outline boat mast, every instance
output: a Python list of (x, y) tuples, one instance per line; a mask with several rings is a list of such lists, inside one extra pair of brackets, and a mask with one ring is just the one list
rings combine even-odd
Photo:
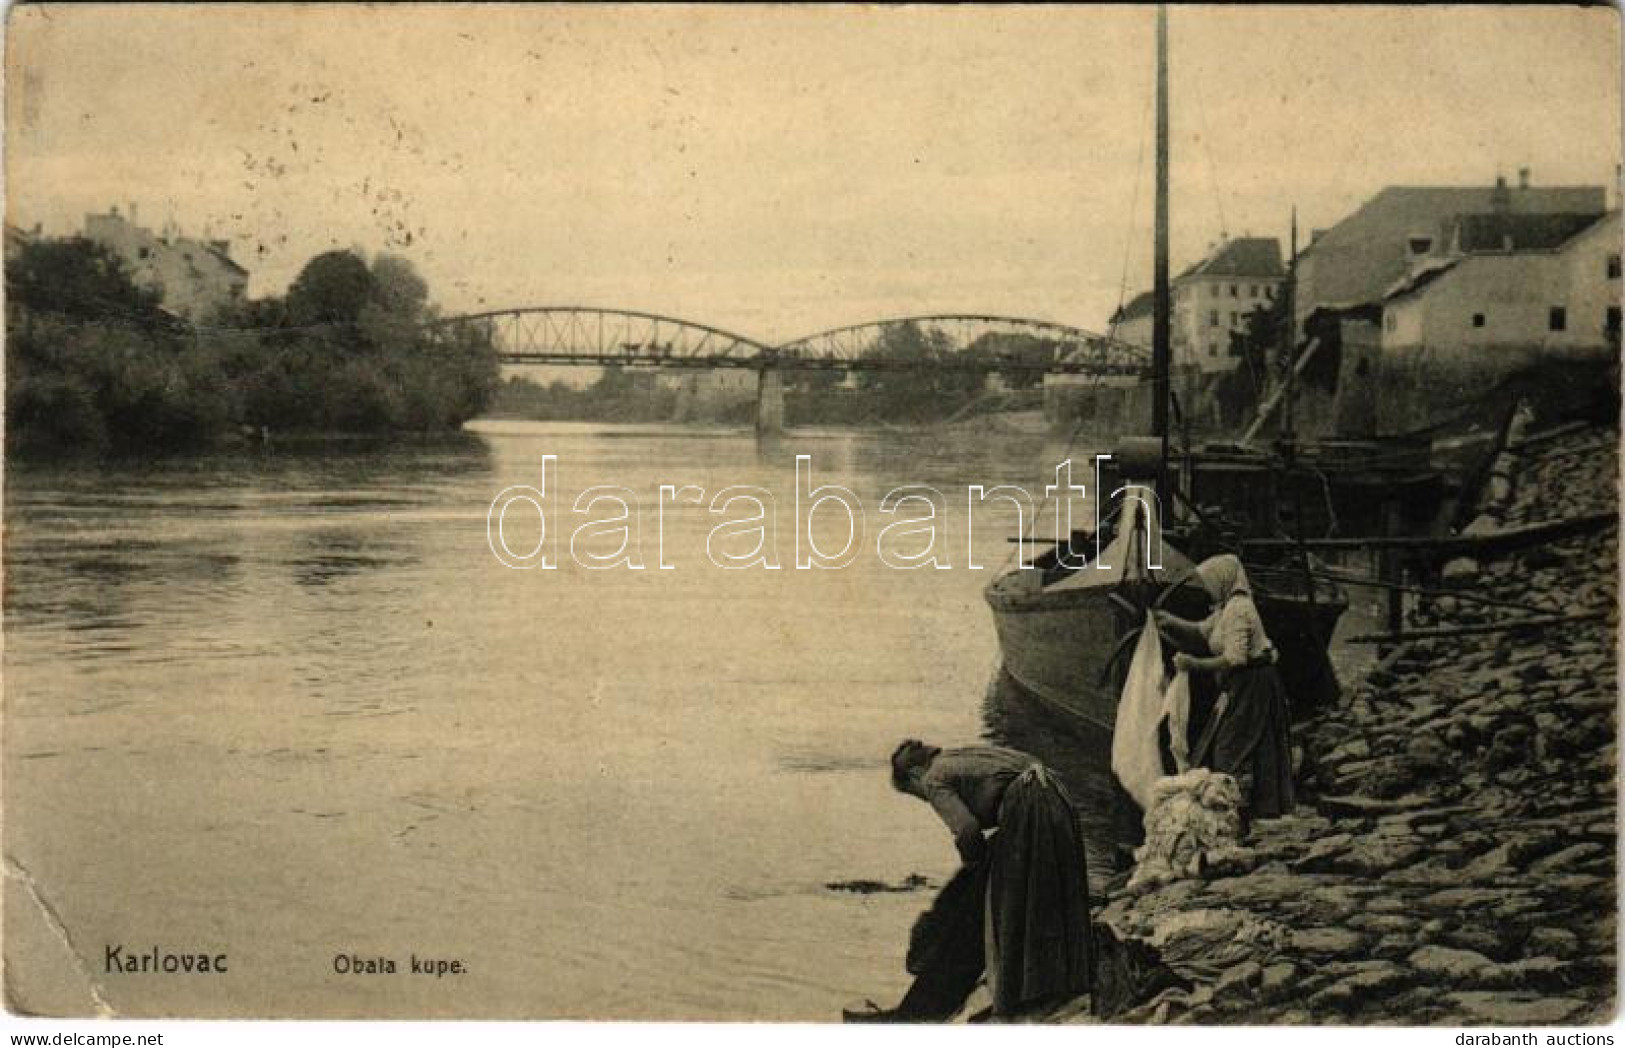
[(1169, 174), (1167, 51), (1167, 13), (1165, 4), (1159, 3), (1157, 9), (1156, 36), (1156, 162), (1152, 355), (1153, 375), (1153, 435), (1161, 439), (1161, 454), (1156, 489), (1158, 503), (1165, 507), (1168, 503), (1169, 409), (1171, 354), (1169, 263), (1168, 238)]
[(1298, 253), (1298, 228), (1295, 204), (1291, 210), (1290, 257), (1286, 287), (1286, 314), (1284, 328), (1284, 392), (1282, 438), (1289, 443), (1295, 439), (1295, 424), (1294, 409), (1296, 370), (1296, 292)]

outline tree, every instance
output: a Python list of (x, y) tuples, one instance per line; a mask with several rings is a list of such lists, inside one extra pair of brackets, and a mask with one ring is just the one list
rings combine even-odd
[(67, 239), (39, 239), (26, 244), (5, 266), (7, 299), (29, 310), (88, 319), (121, 319), (148, 323), (160, 318), (158, 307), (161, 297), (156, 290), (139, 287), (133, 281), (121, 260), (104, 246), (81, 236)]
[(371, 292), (359, 315), (360, 332), (365, 342), (372, 347), (403, 347), (413, 343), (421, 336), (421, 325), (426, 316), (428, 307), (428, 286), (409, 261), (399, 256), (380, 253), (374, 259), (370, 268)]
[(373, 259), (370, 270), (372, 281), (372, 301), (379, 307), (393, 316), (416, 322), (424, 318), (428, 300), (428, 286), (410, 261), (400, 256), (380, 252)]
[(935, 328), (925, 329), (912, 320), (886, 325), (865, 356), (914, 365), (903, 369), (889, 369), (864, 372), (860, 381), (865, 387), (885, 394), (886, 408), (891, 413), (910, 418), (931, 417), (957, 406), (981, 388), (982, 378), (980, 372), (952, 366), (954, 356), (951, 341), (945, 333)]
[(1056, 340), (1018, 332), (1005, 333), (989, 331), (979, 336), (963, 351), (966, 359), (1015, 365), (1009, 370), (1000, 372), (1009, 389), (1027, 389), (1041, 385), (1045, 367), (1059, 356), (1060, 346)]
[(365, 261), (352, 250), (334, 250), (315, 256), (304, 267), (289, 289), (286, 298), (288, 320), (295, 326), (318, 324), (353, 324), (359, 320), (363, 309), (375, 296), (375, 280)]

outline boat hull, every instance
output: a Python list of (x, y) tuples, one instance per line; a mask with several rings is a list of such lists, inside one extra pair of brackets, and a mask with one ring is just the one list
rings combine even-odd
[(1109, 674), (1104, 682), (1100, 677), (1126, 626), (1123, 613), (1112, 604), (1103, 590), (1084, 590), (1063, 594), (1045, 594), (1034, 579), (1021, 579), (1018, 571), (995, 580), (986, 595), (992, 611), (1005, 669), (1018, 684), (1053, 708), (1109, 733), (1114, 726), (1120, 682), (1118, 673)]
[[(1114, 729), (1118, 701), (1130, 658), (1119, 649), (1127, 632), (1138, 625), (1102, 588), (1057, 592), (1044, 590), (1036, 573), (1017, 570), (995, 579), (985, 594), (993, 616), (1005, 670), (1023, 688), (1053, 708), (1108, 733)], [(1264, 625), (1280, 655), (1279, 669), (1297, 715), (1334, 701), (1340, 690), (1326, 651), (1347, 601), (1309, 602), (1295, 598), (1261, 595), (1258, 604)], [(1167, 609), (1181, 617), (1198, 618), (1205, 612), (1205, 598), (1185, 587), (1166, 602)]]

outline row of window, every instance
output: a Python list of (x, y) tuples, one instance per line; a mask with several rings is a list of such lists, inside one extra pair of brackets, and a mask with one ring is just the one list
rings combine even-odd
[[(1567, 331), (1567, 311), (1565, 306), (1550, 306), (1548, 312), (1548, 330), (1555, 332)], [(1620, 330), (1620, 307), (1612, 306), (1607, 308), (1606, 319), (1606, 329), (1611, 332)], [(1471, 326), (1476, 329), (1481, 329), (1487, 326), (1486, 314), (1479, 312), (1471, 315)], [(1384, 315), (1384, 330), (1391, 332), (1396, 330), (1396, 314), (1391, 310)], [(1213, 322), (1217, 322), (1215, 313)]]
[[(1274, 286), (1261, 284), (1241, 285), (1233, 283), (1225, 286), (1229, 297), (1236, 298), (1243, 297), (1243, 288), (1247, 289), (1245, 297), (1270, 299), (1274, 297)], [(1220, 285), (1214, 284), (1213, 289), (1215, 297), (1220, 297), (1225, 294)]]
[[(1220, 298), (1224, 297), (1239, 298), (1245, 297), (1254, 299), (1261, 298), (1272, 300), (1275, 296), (1275, 286), (1267, 284), (1253, 284), (1249, 285), (1233, 284), (1223, 285), (1211, 284), (1213, 297)], [(1182, 285), (1175, 287), (1176, 298), (1183, 298), (1189, 286), (1197, 289), (1195, 293), (1200, 294), (1200, 285)]]

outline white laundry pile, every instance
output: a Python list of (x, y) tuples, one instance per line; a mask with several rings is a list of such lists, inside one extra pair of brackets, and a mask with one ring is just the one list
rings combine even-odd
[(1252, 853), (1241, 846), (1241, 793), (1233, 777), (1199, 768), (1177, 776), (1162, 778), (1154, 784), (1144, 821), (1145, 843), (1135, 851), (1136, 866), (1127, 887), (1131, 892), (1149, 891), (1177, 880), (1203, 878), (1240, 872), (1251, 866)]

